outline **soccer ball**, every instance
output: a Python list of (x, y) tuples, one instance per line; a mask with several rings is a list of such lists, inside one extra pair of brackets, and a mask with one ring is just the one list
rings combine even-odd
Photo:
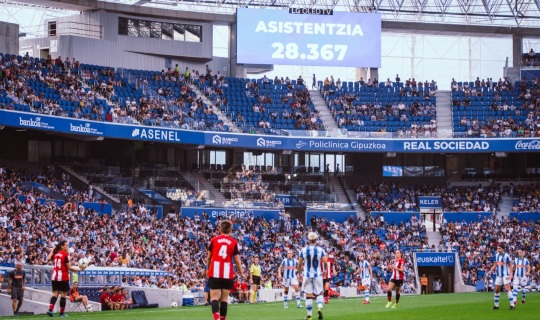
[(86, 268), (88, 265), (88, 260), (85, 258), (81, 258), (78, 262), (78, 266), (81, 268)]
[(173, 301), (171, 304), (172, 309), (173, 308), (176, 308), (178, 306), (177, 302)]
[(313, 232), (309, 232), (308, 235), (308, 240), (313, 241), (317, 239), (318, 237), (318, 235), (317, 234)]
[(87, 312), (93, 312), (93, 309), (90, 305), (87, 309)]

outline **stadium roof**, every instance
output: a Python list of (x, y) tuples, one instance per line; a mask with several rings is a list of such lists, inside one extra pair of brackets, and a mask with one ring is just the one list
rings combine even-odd
[[(437, 23), (441, 24), (470, 25), (472, 30), (476, 26), (494, 26), (540, 28), (540, 0), (19, 0), (15, 1), (5, 0), (0, 1), (6, 3), (17, 3), (44, 8), (58, 8), (77, 11), (98, 10), (123, 11), (122, 6), (132, 6), (131, 10), (144, 14), (143, 8), (152, 9), (160, 9), (228, 15), (234, 14), (237, 8), (258, 8), (275, 9), (298, 8), (313, 8), (332, 9), (336, 11), (365, 12), (377, 12), (382, 15), (383, 21), (394, 22)], [(141, 9), (133, 10), (135, 6)]]

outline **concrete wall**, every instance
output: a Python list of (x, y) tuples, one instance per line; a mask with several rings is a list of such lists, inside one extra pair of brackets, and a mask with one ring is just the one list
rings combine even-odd
[[(21, 40), (21, 47), (32, 48), (35, 57), (39, 56), (40, 49), (51, 48), (51, 41), (57, 41), (57, 50), (50, 53), (53, 58), (57, 56), (75, 58), (82, 63), (134, 69), (151, 70), (162, 70), (169, 66), (174, 67), (177, 63), (183, 72), (186, 67), (202, 71), (206, 70), (204, 65), (208, 64), (215, 74), (219, 70), (221, 74), (228, 75), (229, 69), (229, 59), (212, 57), (213, 37), (213, 28), (211, 23), (196, 22), (185, 20), (168, 20), (156, 18), (134, 17), (138, 19), (176, 23), (196, 24), (202, 26), (202, 42), (188, 42), (126, 36), (118, 34), (118, 20), (119, 16), (128, 18), (132, 16), (106, 12), (90, 12), (77, 15), (56, 19), (58, 36), (34, 39), (27, 39)], [(77, 23), (81, 23), (78, 29), (83, 29), (85, 25), (102, 26), (101, 38), (82, 36), (80, 30), (72, 32), (64, 29)]]
[(0, 21), (0, 53), (19, 54), (19, 25), (11, 23), (5, 22)]
[[(26, 287), (24, 294), (24, 301), (20, 311), (23, 312), (32, 312), (35, 314), (44, 314), (47, 312), (52, 294), (49, 288), (44, 288), (36, 289)], [(0, 294), (0, 316), (9, 316), (13, 315), (11, 304), (11, 297), (7, 294)], [(89, 302), (94, 311), (101, 311), (101, 304), (91, 301)], [(66, 310), (70, 310), (71, 306), (71, 303), (68, 298)], [(55, 312), (59, 312), (59, 300), (56, 304)]]
[[(172, 302), (177, 302), (180, 307), (182, 305), (183, 295), (183, 291), (174, 290), (170, 290), (150, 288), (126, 287), (129, 296), (131, 297), (131, 292), (134, 290), (140, 290), (144, 291), (149, 304), (157, 303), (159, 308), (170, 307)], [(191, 295), (191, 292), (188, 294)]]

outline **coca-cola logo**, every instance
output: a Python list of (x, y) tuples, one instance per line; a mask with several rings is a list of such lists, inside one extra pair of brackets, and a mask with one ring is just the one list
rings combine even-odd
[(540, 140), (536, 140), (528, 141), (525, 142), (521, 140), (520, 139), (517, 143), (516, 141), (515, 149), (518, 150), (540, 150)]

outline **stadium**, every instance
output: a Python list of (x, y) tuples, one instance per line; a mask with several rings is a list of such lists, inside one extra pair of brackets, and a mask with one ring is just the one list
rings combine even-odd
[[(210, 319), (206, 277), (208, 244), (220, 233), (220, 221), (231, 220), (245, 279), (235, 278), (235, 288), (228, 298), (230, 319), (304, 319), (309, 298), (300, 292), (302, 308), (284, 308), (296, 293), (285, 294), (279, 271), (289, 251), (297, 260), (313, 238), (331, 261), (330, 289), (325, 290), (324, 319), (390, 318), (401, 317), (405, 319), (532, 318), (538, 313), (540, 270), (540, 155), (540, 32), (540, 4), (537, 0), (271, 1), (105, 0), (0, 0), (0, 20), (0, 270), (2, 277), (0, 316), (38, 318), (61, 315), (93, 319), (113, 312), (115, 318)], [(67, 240), (66, 254), (74, 268), (69, 273), (70, 295), (55, 301), (56, 266), (50, 260)], [(504, 254), (517, 280), (500, 294), (492, 292), (503, 284), (498, 258)], [(387, 305), (387, 290), (399, 276), (402, 304)], [(24, 270), (24, 299), (15, 299), (14, 289), (22, 280), (12, 276)], [(372, 272), (367, 285), (359, 275), (364, 255)], [(259, 266), (260, 288), (253, 289), (253, 266)], [(403, 256), (402, 275), (395, 271), (398, 252)], [(526, 264), (527, 276), (516, 275)]]

